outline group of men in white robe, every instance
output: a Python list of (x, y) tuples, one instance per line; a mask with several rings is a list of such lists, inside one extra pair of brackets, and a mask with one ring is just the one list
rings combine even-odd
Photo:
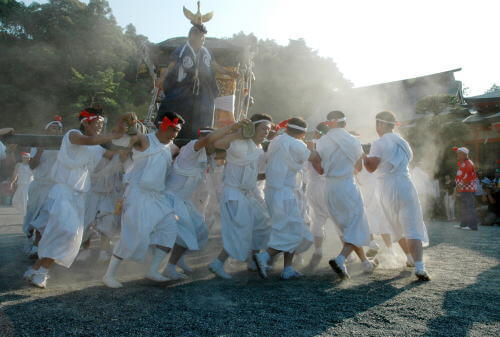
[[(411, 148), (404, 139), (392, 132), (397, 122), (392, 112), (383, 112), (377, 115), (376, 126), (380, 139), (374, 142), (369, 153), (365, 154), (358, 139), (345, 130), (346, 116), (340, 111), (332, 111), (318, 127), (314, 142), (304, 142), (308, 124), (302, 118), (292, 118), (279, 124), (280, 130), (271, 135), (273, 128), (272, 118), (265, 114), (254, 114), (251, 118), (217, 130), (206, 128), (199, 130), (199, 138), (190, 141), (179, 150), (173, 142), (185, 121), (175, 113), (167, 114), (159, 124), (157, 132), (128, 136), (126, 118), (122, 118), (110, 134), (102, 134), (103, 119), (98, 110), (86, 109), (80, 113), (81, 130), (70, 130), (65, 134), (59, 152), (37, 151), (34, 155), (43, 174), (35, 174), (35, 186), (28, 201), (28, 211), (24, 223), (25, 232), (32, 237), (38, 258), (23, 276), (37, 287), (46, 288), (49, 270), (55, 263), (69, 268), (80, 251), (85, 252), (94, 230), (101, 234), (100, 262), (110, 260), (102, 282), (110, 288), (122, 287), (116, 276), (122, 260), (144, 261), (148, 253), (153, 256), (145, 278), (158, 282), (183, 279), (192, 271), (184, 259), (185, 252), (202, 250), (208, 240), (210, 230), (206, 220), (220, 218), (222, 243), (220, 252), (207, 268), (220, 278), (233, 278), (224, 268), (228, 258), (246, 262), (249, 270), (257, 271), (262, 278), (266, 279), (276, 257), (283, 252), (284, 262), (281, 279), (288, 280), (303, 275), (293, 267), (294, 256), (306, 251), (314, 244), (314, 254), (309, 266), (315, 268), (321, 261), (327, 220), (331, 219), (343, 245), (341, 252), (329, 261), (331, 268), (342, 279), (350, 278), (345, 261), (353, 251), (360, 258), (364, 271), (370, 273), (377, 267), (376, 248), (372, 243), (374, 234), (382, 234), (386, 243), (398, 242), (407, 255), (407, 266), (415, 267), (415, 275), (422, 280), (430, 280), (424, 266), (422, 248), (428, 241), (418, 197), (408, 171), (408, 165), (412, 158)], [(127, 144), (117, 149), (107, 151), (102, 145), (111, 142)], [(363, 189), (372, 193), (366, 205), (359, 187), (361, 174)], [(369, 208), (382, 210), (381, 215), (372, 217)], [(169, 252), (170, 256), (162, 272), (161, 267)], [(255, 130), (250, 136), (245, 136), (244, 130)], [(265, 141), (270, 141), (266, 152), (262, 146)], [(110, 255), (112, 239), (117, 239)], [(373, 172), (376, 179), (367, 179)], [(370, 247), (367, 255), (364, 247)]]

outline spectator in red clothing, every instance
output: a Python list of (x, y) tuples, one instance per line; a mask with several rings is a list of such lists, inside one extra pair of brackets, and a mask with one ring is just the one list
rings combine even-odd
[(460, 203), (460, 217), (461, 223), (455, 227), (467, 230), (478, 230), (478, 218), (475, 207), (476, 175), (474, 164), (469, 158), (469, 150), (463, 146), (459, 148), (454, 148), (457, 154), (458, 165), (458, 169), (455, 181), (456, 183), (456, 190)]

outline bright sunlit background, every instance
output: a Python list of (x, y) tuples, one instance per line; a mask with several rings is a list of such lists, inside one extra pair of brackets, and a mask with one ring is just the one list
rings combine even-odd
[[(317, 50), (320, 55), (331, 57), (337, 64), (342, 73), (357, 86), (361, 86), (415, 77), (462, 67), (462, 71), (455, 74), (468, 88), (467, 96), (481, 94), (495, 83), (500, 84), (500, 46), (498, 40), (500, 1), (496, 0), (463, 1), (459, 0), (423, 0), (417, 1), (397, 0), (323, 0), (253, 0), (249, 1), (233, 0), (201, 0), (202, 14), (214, 10), (214, 17), (207, 25), (210, 37), (228, 37), (238, 32), (252, 33), (261, 39), (272, 39), (281, 44), (287, 44), (288, 39), (304, 38), (309, 46)], [(181, 6), (185, 6), (192, 11), (196, 12), (196, 0), (108, 0), (119, 25), (124, 27), (131, 22), (137, 29), (137, 33), (145, 35), (153, 42), (160, 42), (168, 38), (186, 35), (191, 25), (183, 15)]]

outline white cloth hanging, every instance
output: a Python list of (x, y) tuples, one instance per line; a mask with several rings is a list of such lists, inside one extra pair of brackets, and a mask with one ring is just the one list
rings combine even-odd
[(380, 199), (383, 211), (391, 226), (396, 240), (402, 237), (409, 239), (421, 240), (424, 246), (428, 244), (429, 240), (417, 191), (410, 177), (408, 166), (413, 157), (413, 154), (410, 146), (402, 137), (397, 134), (391, 133), (386, 133), (372, 144), (369, 157), (375, 157), (380, 158), (380, 163), (375, 173), (378, 179), (380, 195)]
[(120, 239), (114, 249), (113, 254), (123, 259), (129, 259), (139, 261), (144, 259), (150, 246), (155, 245), (172, 248), (177, 236), (177, 225), (175, 215), (171, 206), (164, 194), (165, 186), (164, 182), (172, 164), (172, 156), (169, 144), (162, 144), (154, 133), (146, 135), (149, 143), (147, 150), (139, 151), (133, 148), (132, 159), (126, 166), (127, 171), (123, 179), (127, 186), (124, 195), (123, 209), (121, 219), (121, 230)]
[[(39, 227), (44, 227), (48, 219), (48, 212), (41, 213), (42, 208), (44, 203), (47, 198), (51, 188), (53, 187), (54, 183), (51, 177), (51, 170), (57, 159), (58, 150), (44, 150), (40, 157), (39, 164), (33, 171), (34, 179), (30, 185), (28, 195), (28, 203), (26, 215), (23, 222), (23, 230), (26, 235), (33, 228), (35, 228), (34, 222), (37, 221)], [(31, 148), (31, 158), (35, 157), (37, 150), (36, 148)]]
[(265, 198), (271, 218), (271, 232), (268, 247), (285, 252), (290, 252), (300, 253), (306, 251), (312, 244), (313, 238), (305, 219), (304, 208), (300, 192), (301, 183), (298, 176), (300, 171), (303, 169), (309, 157), (310, 153), (304, 142), (294, 138), (285, 133), (274, 138), (270, 143), (267, 154), (266, 184), (265, 191)]
[(56, 182), (50, 191), (47, 199), (42, 208), (48, 213), (47, 223), (39, 230), (43, 230), (42, 238), (39, 243), (38, 254), (40, 258), (49, 258), (54, 259), (56, 263), (69, 268), (77, 256), (82, 240), (84, 226), (85, 194), (90, 187), (90, 180), (89, 171), (93, 170), (106, 150), (100, 146), (73, 145), (69, 139), (70, 133), (82, 133), (77, 130), (70, 130), (65, 134), (55, 163), (51, 171), (51, 179)]
[(340, 232), (344, 242), (352, 244), (358, 247), (368, 245), (370, 240), (368, 221), (365, 212), (363, 200), (354, 178), (354, 171), (356, 163), (361, 157), (362, 149), (359, 140), (350, 134), (344, 128), (334, 128), (317, 141), (317, 150), (321, 158), (323, 167), (327, 181), (325, 198), (327, 203), (329, 212)]
[(33, 180), (33, 173), (28, 164), (22, 163), (18, 163), (15, 167), (15, 173), (17, 176), (17, 187), (12, 199), (12, 205), (16, 208), (23, 218), (26, 214), (27, 210), (28, 198), (28, 194), (30, 185)]
[(257, 146), (253, 140), (235, 140), (227, 150), (226, 163), (223, 180), (224, 186), (222, 199), (220, 203), (221, 221), (221, 231), (224, 249), (232, 258), (242, 261), (246, 260), (251, 250), (261, 250), (267, 247), (270, 233), (269, 216), (267, 211), (258, 200), (257, 193), (257, 181), (259, 170), (259, 164), (264, 154), (261, 145)]
[(205, 245), (208, 239), (208, 227), (203, 218), (192, 201), (194, 191), (197, 189), (202, 181), (208, 165), (206, 152), (205, 148), (195, 151), (195, 145), (198, 140), (193, 140), (182, 147), (179, 154), (175, 160), (172, 173), (167, 177), (165, 195), (178, 217), (178, 234), (176, 243), (190, 250), (199, 250)]

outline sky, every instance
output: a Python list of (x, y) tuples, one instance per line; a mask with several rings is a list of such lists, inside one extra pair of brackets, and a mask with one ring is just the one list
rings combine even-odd
[[(307, 44), (323, 56), (332, 58), (346, 78), (352, 81), (356, 87), (415, 77), (458, 68), (463, 68), (454, 75), (468, 88), (467, 96), (481, 94), (495, 83), (500, 85), (500, 45), (498, 41), (500, 0), (476, 0), (472, 1), (452, 0), (421, 0), (417, 1), (403, 0), (308, 0), (201, 0), (201, 13), (214, 11), (214, 18), (206, 24), (209, 37), (229, 37), (238, 32), (252, 33), (261, 39), (271, 39), (286, 46), (289, 39), (304, 38)], [(131, 22), (136, 27), (137, 33), (147, 36), (151, 42), (160, 42), (172, 37), (185, 36), (191, 25), (182, 12), (182, 5), (196, 12), (196, 0), (108, 0), (119, 25), (124, 27)]]

